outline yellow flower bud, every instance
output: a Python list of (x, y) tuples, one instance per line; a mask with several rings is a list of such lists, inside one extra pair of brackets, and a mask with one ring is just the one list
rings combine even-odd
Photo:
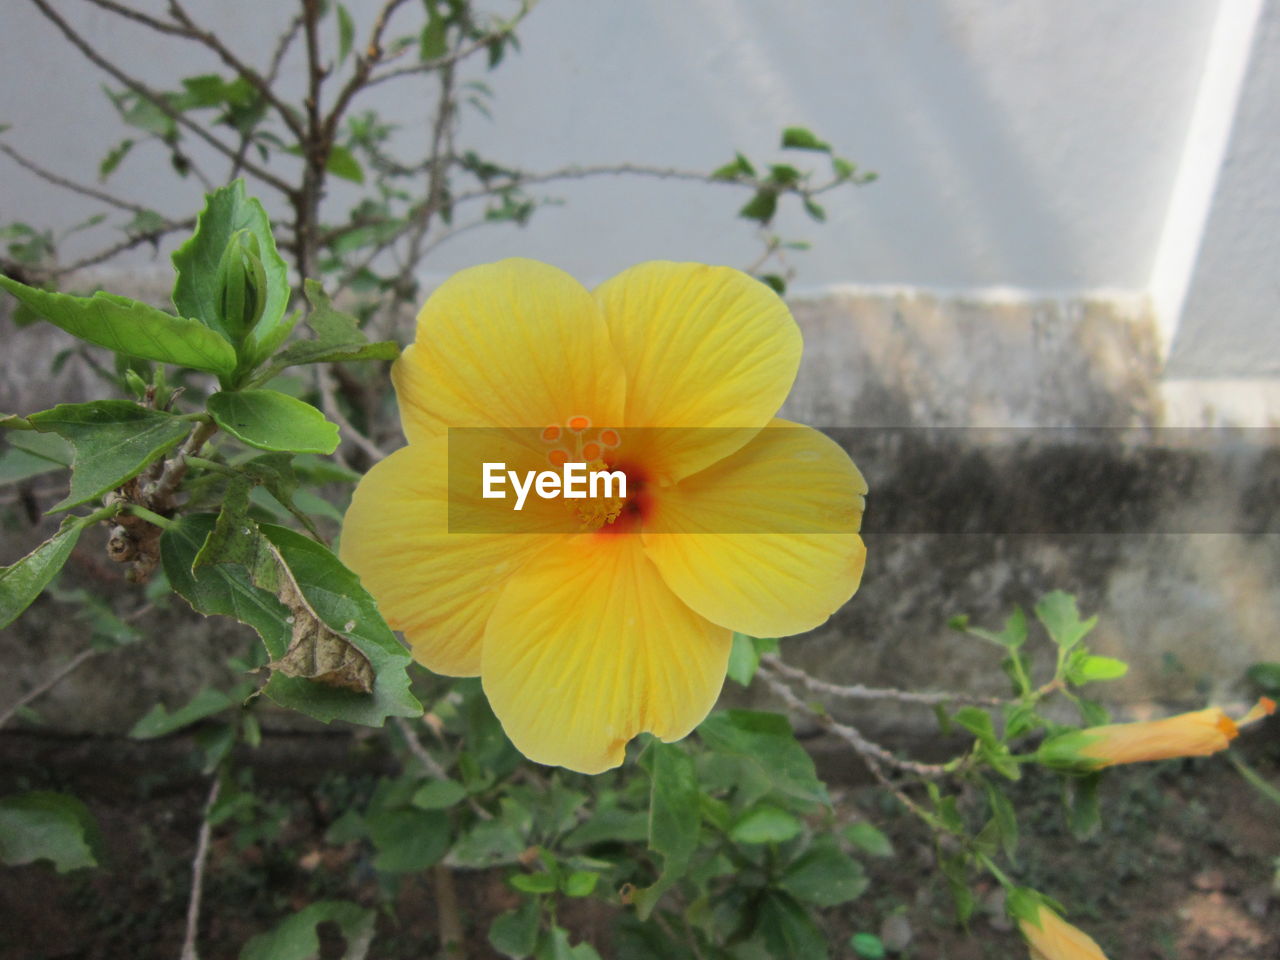
[(1032, 915), (1018, 918), (1019, 929), (1028, 942), (1031, 960), (1106, 960), (1106, 956), (1093, 939), (1079, 929), (1063, 920), (1057, 913), (1041, 903)]

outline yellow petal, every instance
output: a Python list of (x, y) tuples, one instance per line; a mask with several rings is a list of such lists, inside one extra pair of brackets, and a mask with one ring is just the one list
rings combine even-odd
[(661, 457), (647, 459), (659, 482), (678, 479), (710, 465), (744, 444), (756, 429), (762, 428), (777, 411), (795, 379), (802, 347), (801, 334), (786, 305), (770, 288), (744, 273), (725, 267), (657, 261), (632, 267), (600, 286), (594, 293), (603, 307), (610, 334), (625, 369), (627, 388), (625, 423), (626, 427), (747, 428), (751, 430), (700, 434), (698, 429), (671, 432)]
[(1213, 707), (1156, 720), (1116, 724), (1087, 728), (1080, 734), (1085, 743), (1079, 750), (1080, 756), (1101, 761), (1103, 766), (1194, 756), (1205, 756), (1225, 749), (1238, 734), (1237, 726), (1220, 708)]
[(536, 556), (508, 581), (489, 621), (483, 645), (482, 678), (492, 707), (516, 747), (532, 760), (592, 774), (620, 765), (627, 741), (646, 730), (668, 742), (684, 737), (708, 714), (722, 686), (732, 635), (692, 612), (672, 594), (645, 556), (638, 536), (586, 534), (559, 540)]
[(527, 427), (539, 429), (583, 415), (599, 426), (618, 426), (622, 417), (625, 381), (600, 310), (590, 293), (565, 272), (533, 260), (512, 259), (459, 271), (432, 294), (419, 313), (416, 338), (396, 362), (392, 371), (405, 432), (411, 443), (442, 432), (448, 427)]
[(359, 482), (344, 520), (339, 554), (373, 596), (389, 625), (404, 632), (418, 661), (435, 672), (456, 677), (480, 674), (482, 636), (500, 588), (530, 556), (549, 543), (548, 536), (535, 533), (475, 534), (448, 534), (447, 445), (443, 437), (400, 449), (375, 465)]
[(816, 430), (776, 419), (743, 448), (718, 463), (658, 493), (643, 535), (646, 550), (673, 591), (694, 610), (713, 622), (753, 636), (776, 637), (806, 631), (822, 623), (857, 590), (865, 563), (865, 547), (859, 535), (866, 483), (843, 449)]
[(1038, 914), (1038, 924), (1020, 920), (1019, 926), (1030, 947), (1032, 960), (1107, 960), (1106, 956), (1094, 940), (1078, 928), (1066, 922), (1053, 911), (1042, 906)]

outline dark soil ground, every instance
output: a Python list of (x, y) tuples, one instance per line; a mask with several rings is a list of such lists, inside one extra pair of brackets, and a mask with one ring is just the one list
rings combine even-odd
[[(1280, 955), (1280, 810), (1221, 757), (1114, 770), (1103, 782), (1104, 827), (1091, 839), (1076, 842), (1064, 828), (1056, 780), (1029, 777), (1014, 788), (1024, 843), (1015, 877), (1069, 904), (1072, 920), (1088, 930), (1115, 960), (1273, 960)], [(192, 858), (208, 786), (183, 761), (190, 747), (179, 740), (148, 743), (89, 738), (69, 739), (15, 730), (0, 734), (0, 795), (17, 789), (68, 789), (87, 801), (102, 826), (108, 856), (104, 867), (59, 875), (46, 863), (0, 870), (0, 960), (177, 959), (184, 931)], [(518, 903), (500, 871), (435, 871), (403, 879), (395, 890), (382, 885), (361, 844), (331, 845), (323, 840), (325, 830), (384, 761), (348, 736), (268, 738), (255, 763), (261, 830), (228, 824), (213, 831), (199, 941), (201, 960), (234, 959), (248, 938), (273, 927), (284, 915), (322, 898), (349, 899), (381, 909), (370, 958), (417, 958), (439, 956), (440, 892), (452, 887), (466, 939), (466, 956), (478, 960), (495, 957), (484, 936), (493, 917)], [(849, 785), (834, 790), (838, 806), (881, 826), (892, 837), (898, 856), (865, 861), (873, 883), (861, 899), (823, 915), (834, 957), (854, 957), (847, 943), (854, 932), (875, 932), (903, 958), (958, 960), (1025, 957), (1026, 951), (1004, 917), (998, 888), (990, 887), (967, 931), (957, 927), (928, 836), (872, 786)], [(594, 901), (572, 901), (559, 917), (578, 939), (588, 939), (608, 958), (613, 956), (611, 929), (620, 910)], [(1280, 783), (1280, 746), (1272, 726), (1240, 747), (1242, 757), (1271, 783)], [(344, 946), (337, 934), (322, 937), (323, 958), (340, 958)]]

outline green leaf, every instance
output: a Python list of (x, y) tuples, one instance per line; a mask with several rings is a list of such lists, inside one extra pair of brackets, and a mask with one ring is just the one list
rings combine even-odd
[(13, 866), (28, 864), (42, 859), (51, 861), (56, 871), (61, 873), (98, 864), (94, 849), (97, 845), (97, 825), (83, 803), (69, 795), (47, 791), (35, 791), (0, 798), (0, 862)]
[(850, 938), (849, 945), (862, 960), (882, 960), (887, 955), (883, 943), (877, 935), (867, 932), (860, 932), (855, 934)]
[(967, 863), (963, 854), (941, 858), (939, 865), (946, 880), (952, 896), (958, 923), (966, 926), (977, 905), (977, 901), (969, 885)]
[(465, 799), (467, 795), (466, 789), (457, 781), (447, 780), (434, 780), (424, 785), (414, 794), (411, 802), (416, 807), (427, 810), (435, 810), (446, 809)]
[(349, 148), (338, 144), (332, 144), (326, 164), (326, 171), (335, 176), (359, 184), (363, 184), (365, 180), (364, 172), (359, 162)]
[(788, 127), (783, 130), (781, 141), (781, 147), (785, 149), (798, 149), (811, 150), (830, 153), (831, 149), (829, 144), (821, 140), (808, 129), (801, 127)]
[(856, 174), (857, 166), (853, 162), (841, 157), (833, 156), (831, 162), (834, 175), (841, 180), (847, 180), (852, 178)]
[(713, 712), (696, 731), (710, 749), (749, 761), (780, 793), (798, 800), (824, 804), (829, 802), (826, 789), (816, 774), (812, 758), (798, 742), (786, 717), (776, 713), (739, 710)]
[(952, 627), (1011, 650), (1016, 650), (1024, 644), (1027, 638), (1027, 622), (1025, 614), (1020, 607), (1015, 606), (1012, 614), (1007, 618), (1002, 632), (998, 633), (981, 628), (970, 626), (966, 616), (954, 617), (948, 624)]
[(870, 882), (860, 863), (842, 852), (836, 842), (829, 837), (818, 837), (809, 849), (788, 866), (782, 876), (779, 885), (797, 899), (823, 907), (833, 906), (856, 899), (868, 888)]
[[(372, 695), (275, 672), (263, 692), (280, 705), (303, 712), (326, 723), (336, 719), (380, 727), (387, 716), (421, 716), (422, 707), (410, 692), (406, 668), (411, 658), (378, 614), (375, 603), (356, 578), (326, 547), (283, 528), (262, 523), (259, 530), (276, 546), (302, 596), (327, 627), (351, 643), (368, 659), (374, 674)], [(193, 575), (192, 564), (214, 526), (215, 518), (207, 513), (182, 517), (161, 536), (161, 559), (169, 582), (199, 613), (228, 615), (255, 628), (272, 658), (278, 660), (285, 657), (293, 641), (294, 625), (288, 619), (296, 615), (273, 592), (254, 583), (247, 567), (229, 562), (203, 567)]]
[[(290, 295), (287, 265), (277, 251), (267, 215), (258, 199), (246, 196), (243, 179), (207, 194), (205, 207), (198, 217), (194, 234), (171, 256), (177, 275), (172, 295), (175, 307), (183, 315), (196, 318), (239, 347), (241, 369), (251, 369), (267, 357), (288, 333), (292, 323), (285, 318)], [(246, 231), (256, 242), (256, 253), (265, 276), (265, 290), (258, 291), (261, 307), (255, 326), (241, 334), (225, 319), (222, 280), (219, 268), (228, 245), (239, 231)]]
[(305, 322), (317, 334), (314, 340), (295, 341), (275, 358), (275, 367), (280, 368), (300, 364), (370, 360), (392, 360), (400, 353), (400, 346), (393, 341), (370, 342), (359, 328), (356, 318), (349, 314), (336, 310), (320, 284), (312, 279), (305, 282), (305, 292), (312, 309)]
[(539, 907), (536, 899), (526, 899), (518, 908), (504, 912), (495, 919), (489, 929), (488, 939), (493, 948), (504, 956), (518, 960), (529, 956), (536, 948), (539, 930)]
[(346, 901), (319, 901), (308, 906), (284, 920), (269, 932), (255, 936), (245, 944), (239, 955), (239, 960), (319, 960), (321, 947), (316, 928), (323, 923), (331, 923), (337, 926), (347, 944), (342, 960), (363, 960), (374, 937), (376, 917), (374, 911)]
[(851, 843), (872, 856), (884, 858), (893, 856), (894, 852), (890, 839), (881, 831), (870, 823), (864, 821), (860, 821), (849, 825), (843, 831), (843, 836)]
[(781, 843), (792, 839), (800, 834), (803, 826), (795, 816), (775, 806), (769, 805), (759, 805), (745, 812), (730, 829), (729, 836), (734, 842), (749, 844)]
[(446, 33), (447, 24), (444, 18), (440, 16), (433, 6), (429, 5), (428, 20), (421, 33), (419, 45), (419, 57), (423, 62), (440, 58), (447, 52)]
[(354, 22), (348, 10), (339, 2), (336, 7), (339, 36), (339, 54), (338, 61), (341, 65), (350, 54), (354, 42), (355, 28)]
[(985, 744), (997, 744), (998, 740), (990, 714), (986, 711), (974, 706), (966, 706), (957, 711), (953, 718), (954, 721), (972, 733)]
[(649, 848), (663, 856), (663, 869), (655, 883), (636, 892), (634, 900), (640, 920), (647, 919), (660, 898), (687, 870), (697, 845), (701, 819), (699, 804), (699, 791), (693, 760), (680, 744), (666, 744), (653, 738), (641, 754), (640, 763), (648, 772), (652, 781), (650, 799)]
[[(1078, 659), (1073, 659), (1067, 670), (1067, 678), (1070, 683), (1077, 685), (1120, 678), (1128, 672), (1128, 664), (1121, 660), (1105, 656), (1085, 654)], [(1084, 650), (1078, 650), (1074, 653), (1080, 653)]]
[(101, 292), (85, 298), (35, 289), (0, 274), (0, 285), (33, 311), (78, 338), (126, 355), (212, 372), (222, 376), (230, 376), (236, 367), (236, 352), (225, 339), (198, 321), (172, 316), (146, 304)]
[(149, 409), (127, 400), (101, 400), (80, 404), (61, 404), (50, 410), (31, 415), (29, 419), (38, 431), (56, 433), (72, 444), (74, 452), (70, 493), (49, 512), (67, 509), (97, 498), (132, 479), (179, 444), (191, 431), (191, 423), (167, 412)]
[(0, 628), (8, 626), (29, 606), (59, 572), (71, 553), (84, 527), (81, 518), (69, 517), (63, 523), (58, 533), (25, 556), (0, 570)]
[(778, 197), (777, 191), (770, 187), (762, 187), (739, 211), (739, 217), (758, 221), (762, 224), (768, 224), (776, 213)]
[(1066, 800), (1068, 825), (1074, 837), (1078, 840), (1086, 839), (1096, 833), (1101, 823), (1101, 815), (1099, 799), (1099, 788), (1102, 777), (1101, 772), (1095, 772), (1082, 776), (1066, 777), (1067, 795)]
[(134, 139), (126, 138), (117, 145), (109, 150), (100, 162), (98, 174), (99, 182), (104, 181), (114, 172), (129, 153), (135, 144)]
[(519, 830), (505, 819), (496, 819), (488, 821), (480, 821), (470, 828), (453, 846), (450, 852), (451, 861), (462, 867), (481, 869), (518, 862), (520, 856), (528, 847), (525, 837)]
[(520, 874), (515, 874), (508, 879), (512, 887), (522, 892), (534, 894), (545, 894), (555, 892), (558, 886), (555, 876), (549, 872), (541, 871), (536, 873)]
[(578, 898), (590, 896), (594, 892), (600, 877), (599, 873), (592, 871), (573, 871), (564, 882), (564, 891), (567, 896)]
[[(71, 457), (70, 450), (57, 435), (41, 435), (34, 432), (22, 437), (23, 441), (33, 440), (37, 443), (9, 441), (8, 448), (0, 452), (0, 485), (14, 483), (50, 472), (68, 469)], [(55, 442), (53, 456), (32, 448), (41, 446), (46, 440)]]
[(202, 688), (188, 704), (171, 713), (160, 703), (155, 704), (152, 709), (135, 723), (128, 735), (135, 739), (152, 739), (167, 735), (208, 717), (238, 705), (244, 696), (234, 697), (224, 692), (210, 688)]
[(378, 852), (373, 864), (376, 870), (387, 873), (417, 872), (437, 863), (449, 849), (451, 837), (448, 816), (441, 812), (412, 809), (395, 809), (368, 814), (367, 820), (372, 841)]
[(1006, 856), (1015, 863), (1019, 837), (1019, 832), (1015, 809), (1009, 797), (997, 786), (989, 782), (984, 782), (984, 788), (1000, 842)]
[(770, 891), (763, 899), (758, 909), (756, 929), (763, 939), (772, 960), (818, 960), (829, 956), (825, 937), (803, 906), (787, 894)]
[(274, 390), (255, 389), (214, 393), (207, 402), (207, 410), (219, 426), (247, 445), (266, 450), (332, 454), (340, 442), (338, 427), (326, 419), (320, 411), (311, 405)]
[(825, 222), (827, 217), (825, 209), (821, 205), (809, 198), (805, 198), (804, 203), (804, 208), (810, 218), (819, 223)]
[(712, 172), (711, 178), (717, 180), (735, 180), (741, 177), (751, 178), (756, 175), (755, 168), (742, 153), (737, 152), (733, 161), (719, 168)]
[(777, 652), (778, 640), (771, 638), (756, 638), (734, 632), (727, 672), (728, 677), (743, 686), (749, 686), (758, 668), (761, 656), (767, 653)]
[(1037, 617), (1047, 629), (1051, 637), (1063, 652), (1068, 652), (1096, 626), (1097, 620), (1096, 616), (1084, 621), (1080, 619), (1075, 597), (1062, 591), (1053, 591), (1042, 598), (1035, 607)]
[(1273, 695), (1280, 694), (1280, 662), (1261, 662), (1250, 666), (1246, 672), (1247, 679), (1265, 692)]

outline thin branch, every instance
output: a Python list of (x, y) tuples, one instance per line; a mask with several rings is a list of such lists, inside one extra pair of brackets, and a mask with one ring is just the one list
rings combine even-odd
[[(423, 766), (429, 775), (439, 780), (448, 780), (448, 773), (440, 763), (428, 752), (419, 739), (410, 721), (403, 717), (395, 717), (394, 721), (404, 737), (409, 751)], [(468, 803), (473, 812), (482, 820), (493, 820), (493, 815), (483, 808), (473, 797), (468, 797)]]
[(161, 227), (135, 235), (93, 254), (52, 271), (49, 275), (53, 278), (58, 278), (106, 261), (122, 253), (148, 243), (156, 244), (161, 237), (173, 232), (193, 229), (195, 222), (194, 217), (181, 221), (165, 222)]
[(466, 45), (440, 57), (409, 66), (396, 68), (368, 78), (367, 82), (362, 85), (365, 89), (400, 77), (431, 72), (453, 66), (500, 40), (512, 34), (521, 21), (526, 18), (537, 4), (538, 0), (528, 0), (514, 18), (502, 27), (487, 34)]
[(201, 421), (193, 430), (175, 456), (165, 462), (163, 469), (158, 479), (144, 490), (145, 501), (150, 507), (158, 512), (163, 513), (169, 508), (171, 499), (186, 473), (188, 457), (197, 454), (204, 444), (218, 429), (216, 423), (209, 421)]
[(90, 647), (81, 651), (51, 675), (8, 707), (0, 716), (0, 729), (4, 726), (17, 712), (46, 693), (77, 669), (81, 665), (99, 652), (96, 648)]
[(210, 815), (219, 795), (221, 778), (215, 773), (203, 810), (203, 816), (197, 840), (197, 848), (192, 863), (192, 881), (187, 913), (185, 934), (180, 956), (180, 960), (199, 960), (196, 945), (205, 868), (211, 833)]
[(44, 168), (6, 144), (0, 142), (0, 151), (12, 159), (21, 166), (47, 182), (70, 191), (99, 201), (122, 210), (136, 214), (142, 214), (150, 212), (143, 206), (119, 198), (105, 192), (58, 175)]
[(343, 413), (338, 403), (336, 394), (338, 387), (335, 376), (329, 364), (318, 364), (316, 368), (316, 381), (321, 400), (321, 407), (325, 414), (339, 425), (345, 437), (354, 443), (375, 461), (384, 459), (389, 455), (383, 450), (372, 440), (355, 427)]
[[(289, 26), (279, 37), (268, 68), (264, 83), (269, 87), (273, 87), (278, 77), (281, 66), (289, 48), (297, 36), (304, 22), (304, 16), (300, 13), (294, 17)], [(228, 178), (228, 180), (233, 180), (238, 176), (249, 147), (252, 142), (252, 136), (258, 125), (255, 123), (251, 128), (242, 133)]]
[(383, 55), (382, 38), (393, 14), (407, 0), (386, 0), (375, 19), (369, 38), (362, 55), (357, 56), (355, 69), (340, 91), (323, 125), (324, 142), (332, 144), (337, 128), (351, 101), (360, 90), (370, 85), (371, 73)]
[(928, 704), (963, 703), (987, 706), (1001, 706), (1006, 702), (998, 698), (960, 693), (907, 691), (894, 688), (874, 688), (859, 684), (841, 685), (822, 680), (795, 666), (785, 663), (774, 654), (761, 657), (761, 663), (788, 679), (802, 683), (812, 692), (850, 699), (879, 700), (889, 700), (906, 703)]
[[(190, 119), (177, 109), (160, 93), (153, 90), (106, 59), (49, 6), (48, 0), (30, 0), (40, 12), (63, 33), (66, 38), (89, 60), (139, 96), (145, 99), (176, 123), (194, 134), (224, 156), (235, 160), (235, 150), (211, 134), (201, 125)], [(259, 165), (242, 162), (243, 169), (287, 196), (293, 196), (295, 192), (291, 185)]]
[(944, 764), (927, 764), (900, 758), (885, 748), (869, 740), (854, 727), (837, 721), (824, 711), (802, 701), (779, 677), (774, 675), (769, 667), (765, 666), (758, 674), (773, 692), (793, 710), (811, 715), (823, 726), (850, 745), (870, 766), (874, 763), (883, 763), (924, 778), (936, 778), (948, 772)]

